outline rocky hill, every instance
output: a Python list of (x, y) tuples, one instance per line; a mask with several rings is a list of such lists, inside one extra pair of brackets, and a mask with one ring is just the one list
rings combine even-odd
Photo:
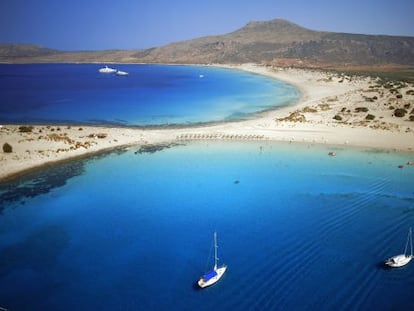
[(50, 55), (59, 54), (60, 51), (47, 48), (40, 46), (24, 44), (0, 44), (0, 61), (9, 61), (11, 62), (17, 59), (33, 58), (42, 57)]
[(131, 55), (137, 53), (137, 50), (129, 51), (131, 50), (115, 50), (93, 51), (63, 51), (41, 47), (41, 46), (22, 44), (0, 44), (0, 63), (34, 63), (49, 62), (53, 63), (66, 62), (77, 62), (81, 63), (100, 62), (135, 62), (136, 58), (131, 58)]
[(158, 63), (243, 63), (248, 62), (311, 66), (322, 67), (367, 66), (387, 66), (394, 65), (408, 67), (414, 67), (414, 37), (375, 35), (367, 35), (313, 31), (281, 19), (277, 19), (267, 22), (251, 22), (244, 27), (229, 34), (204, 37), (186, 41), (169, 44), (165, 46), (144, 50), (113, 51), (77, 52), (66, 52), (47, 49), (38, 47), (34, 48), (25, 47), (23, 51), (15, 47), (11, 49), (4, 45), (0, 45), (0, 62), (135, 62)]
[(378, 36), (312, 31), (286, 21), (279, 19), (267, 22), (251, 22), (241, 29), (226, 35), (207, 37), (177, 43), (134, 54), (135, 57), (147, 62), (212, 63), (223, 63), (268, 62), (282, 60), (286, 60), (329, 64), (356, 65), (368, 65), (387, 64), (414, 65), (414, 37)]

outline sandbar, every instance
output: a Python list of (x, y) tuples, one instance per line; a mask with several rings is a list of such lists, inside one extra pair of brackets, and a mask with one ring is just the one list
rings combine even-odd
[[(32, 129), (21, 128), (22, 124), (10, 125), (0, 125), (0, 143), (2, 147), (7, 142), (12, 148), (12, 152), (7, 153), (0, 149), (0, 180), (6, 180), (20, 175), (30, 170), (61, 161), (117, 148), (123, 148), (129, 146), (183, 142), (198, 140), (237, 140), (280, 141), (293, 143), (322, 144), (333, 146), (351, 146), (405, 152), (414, 153), (414, 85), (403, 82), (385, 83), (378, 78), (357, 76), (307, 69), (281, 68), (250, 64), (223, 66), (230, 68), (267, 76), (295, 85), (301, 92), (301, 99), (289, 106), (260, 113), (248, 120), (189, 126), (149, 128), (72, 125), (34, 125)], [(406, 110), (405, 116), (399, 116), (396, 109)]]

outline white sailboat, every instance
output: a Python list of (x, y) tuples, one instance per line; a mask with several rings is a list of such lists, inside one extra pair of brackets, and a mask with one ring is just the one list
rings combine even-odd
[(202, 276), (198, 281), (198, 285), (202, 288), (204, 288), (210, 286), (214, 284), (222, 277), (225, 272), (227, 268), (227, 265), (223, 265), (219, 268), (217, 264), (219, 259), (217, 255), (217, 234), (218, 233), (214, 232), (214, 264), (213, 269)]
[[(392, 257), (386, 260), (385, 263), (387, 266), (394, 267), (401, 267), (409, 263), (413, 257), (413, 253), (412, 234), (412, 230), (410, 226), (407, 238), (406, 246), (405, 247), (404, 254), (400, 254)], [(409, 243), (410, 245), (410, 253), (407, 253), (408, 247)]]

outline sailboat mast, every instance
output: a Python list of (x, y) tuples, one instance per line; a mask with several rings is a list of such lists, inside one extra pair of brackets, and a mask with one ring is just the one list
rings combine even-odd
[(410, 226), (409, 230), (406, 243), (404, 252), (405, 256), (408, 256), (407, 252), (409, 243), (410, 243), (410, 250), (411, 252), (410, 254), (411, 258), (413, 254), (412, 243), (412, 230)]
[(218, 233), (214, 232), (214, 246), (215, 256), (214, 254), (215, 260), (214, 269), (217, 269), (217, 263), (218, 259), (217, 254), (217, 234)]

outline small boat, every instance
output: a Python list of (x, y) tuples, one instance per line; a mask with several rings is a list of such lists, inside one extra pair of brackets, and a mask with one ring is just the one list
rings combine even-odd
[(198, 281), (198, 283), (199, 287), (204, 288), (212, 285), (216, 283), (222, 277), (228, 267), (225, 265), (220, 266), (219, 268), (217, 264), (219, 259), (217, 255), (217, 235), (215, 231), (214, 234), (214, 264), (213, 269), (202, 276)]
[(204, 76), (205, 75), (201, 74), (200, 73), (199, 78), (204, 78)]
[[(401, 267), (409, 263), (413, 257), (412, 233), (412, 230), (410, 226), (407, 238), (406, 246), (405, 247), (404, 254), (400, 254), (392, 257), (386, 260), (385, 264), (390, 267)], [(407, 252), (409, 243), (410, 245), (410, 251), (409, 255)]]
[(111, 68), (107, 66), (104, 67), (99, 69), (99, 72), (102, 73), (113, 73), (117, 72), (117, 70), (113, 68)]
[(130, 73), (124, 71), (118, 70), (117, 72), (116, 70), (116, 75), (122, 76), (126, 76)]

